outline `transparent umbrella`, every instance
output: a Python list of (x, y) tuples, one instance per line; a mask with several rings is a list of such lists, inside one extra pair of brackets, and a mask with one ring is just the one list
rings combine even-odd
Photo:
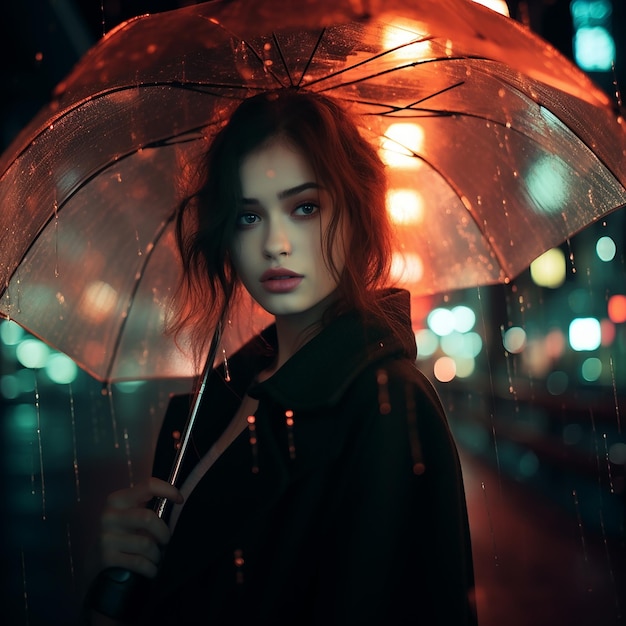
[(68, 355), (96, 378), (105, 381), (190, 374), (189, 360), (162, 333), (163, 316), (179, 270), (173, 239), (173, 216), (184, 189), (187, 170), (240, 100), (263, 89), (293, 88), (322, 92), (340, 99), (362, 119), (390, 170), (389, 210), (397, 226), (399, 245), (394, 264), (395, 277), (417, 295), (509, 281), (541, 253), (626, 203), (626, 132), (622, 117), (609, 98), (550, 46), (516, 22), (466, 0), (348, 1), (291, 3), (240, 0), (210, 2), (131, 20), (112, 31), (87, 53), (57, 90), (54, 100), (26, 128), (0, 159), (0, 307), (1, 313)]

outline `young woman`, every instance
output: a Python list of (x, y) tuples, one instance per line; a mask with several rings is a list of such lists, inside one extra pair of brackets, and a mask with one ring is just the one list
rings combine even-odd
[[(432, 387), (415, 367), (416, 349), (407, 292), (386, 287), (391, 254), (391, 231), (385, 206), (385, 171), (375, 149), (363, 138), (352, 118), (332, 99), (289, 89), (258, 95), (243, 102), (212, 143), (205, 160), (203, 184), (180, 208), (177, 233), (185, 271), (174, 329), (190, 328), (201, 353), (216, 322), (226, 317), (242, 286), (276, 322), (248, 343), (210, 376), (179, 490), (165, 482), (176, 451), (172, 434), (182, 430), (191, 404), (187, 396), (172, 399), (155, 453), (154, 476), (145, 484), (111, 494), (102, 517), (101, 567), (121, 566), (152, 580), (142, 624), (384, 625), (419, 624), (475, 624), (471, 552), (462, 478), (456, 451), (441, 405)], [(166, 497), (175, 504), (168, 524), (144, 506), (153, 497)]]

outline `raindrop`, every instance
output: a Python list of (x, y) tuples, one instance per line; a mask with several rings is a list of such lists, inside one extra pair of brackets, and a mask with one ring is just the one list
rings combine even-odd
[(581, 543), (583, 552), (583, 555), (585, 563), (588, 563), (588, 557), (587, 552), (582, 523), (582, 520), (578, 498), (576, 490), (572, 490), (572, 495), (574, 499), (574, 504), (576, 513), (577, 523), (580, 534)]
[(126, 462), (128, 471), (129, 481), (129, 486), (132, 487), (134, 486), (134, 479), (132, 461), (131, 453), (130, 448), (130, 443), (127, 430), (125, 427), (123, 430), (123, 435), (125, 448)]
[(609, 483), (609, 490), (612, 495), (614, 492), (613, 480), (612, 476), (611, 465), (606, 433), (603, 433), (603, 438), (605, 454), (605, 458), (607, 466), (607, 472)]
[(72, 544), (71, 539), (70, 526), (68, 522), (66, 526), (66, 531), (68, 550), (69, 564), (71, 580), (72, 582), (72, 586), (75, 587), (75, 573), (73, 557), (72, 552)]
[(489, 503), (485, 483), (481, 481), (481, 485), (484, 497), (488, 520), (489, 525), (489, 529), (492, 542), (492, 546), (494, 557), (495, 566), (498, 567), (499, 565), (499, 559), (495, 536), (495, 533)]
[[(55, 255), (54, 272), (55, 278), (58, 278), (60, 274), (59, 271), (59, 249), (58, 240), (59, 232), (58, 205), (56, 197), (55, 198), (53, 203), (54, 219), (54, 242)], [(56, 189), (54, 194), (56, 195)]]
[(77, 454), (77, 446), (75, 422), (75, 411), (73, 391), (71, 383), (68, 386), (69, 390), (70, 404), (70, 410), (72, 434), (73, 458), (73, 466), (76, 496), (77, 502), (80, 502), (80, 491), (79, 468)]
[(135, 229), (135, 239), (137, 243), (137, 256), (140, 256), (140, 258), (143, 254), (141, 247), (140, 242), (139, 234), (137, 229)]
[(566, 242), (569, 254), (568, 256), (571, 266), (571, 273), (576, 275), (577, 271), (575, 264), (575, 259), (573, 251), (571, 247), (571, 242), (569, 238), (565, 240), (567, 241)]
[(225, 374), (225, 381), (230, 383), (231, 379), (226, 351), (225, 348), (222, 348)]
[(24, 552), (22, 547), (21, 552), (21, 559), (22, 579), (23, 591), (24, 607), (26, 619), (26, 624), (30, 623), (28, 617), (29, 610), (28, 601), (27, 580), (25, 562)]
[[(615, 578), (611, 561), (611, 557), (609, 548), (607, 538), (604, 521), (604, 517), (601, 508), (599, 512), (600, 523), (607, 562), (608, 569), (613, 589), (615, 590)], [(619, 598), (616, 592), (615, 599), (617, 613), (620, 614), (621, 613), (619, 605)]]
[(119, 442), (118, 438), (117, 425), (116, 414), (113, 399), (112, 388), (110, 383), (107, 383), (106, 387), (102, 389), (102, 394), (107, 396), (109, 403), (109, 407), (111, 418), (112, 428), (114, 440), (114, 446), (117, 450), (119, 447)]
[(609, 358), (610, 369), (612, 382), (615, 410), (616, 414), (617, 426), (618, 433), (622, 434), (621, 433), (621, 420), (617, 392), (617, 388), (616, 384), (614, 367), (612, 354)]
[(37, 423), (37, 430), (36, 428), (38, 442), (39, 458), (41, 482), (42, 510), (42, 519), (46, 520), (46, 495), (44, 471), (43, 456), (43, 450), (41, 430), (40, 407), (40, 398), (36, 377), (35, 380), (35, 404)]
[(600, 463), (600, 459), (595, 421), (594, 413), (592, 409), (589, 410), (591, 420), (593, 437), (595, 452), (596, 464), (598, 483), (601, 492), (602, 491), (601, 476)]

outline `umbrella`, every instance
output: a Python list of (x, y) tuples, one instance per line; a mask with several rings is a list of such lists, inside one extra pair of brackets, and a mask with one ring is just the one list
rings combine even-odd
[[(288, 87), (320, 92), (336, 97), (362, 118), (390, 171), (389, 209), (397, 227), (399, 244), (393, 274), (416, 295), (439, 293), (475, 285), (507, 283), (540, 254), (626, 203), (626, 131), (617, 106), (569, 61), (518, 23), (466, 0), (385, 0), (282, 3), (247, 0), (221, 0), (129, 20), (112, 31), (90, 50), (56, 91), (53, 101), (31, 122), (0, 159), (0, 311), (69, 356), (100, 381), (190, 374), (189, 360), (160, 332), (167, 301), (179, 272), (173, 237), (173, 216), (191, 164), (240, 100), (261, 90)], [(233, 319), (232, 348), (250, 331)]]

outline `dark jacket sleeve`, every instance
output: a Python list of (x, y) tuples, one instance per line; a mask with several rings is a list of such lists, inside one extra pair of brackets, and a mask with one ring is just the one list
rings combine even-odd
[(365, 373), (347, 396), (346, 402), (358, 404), (359, 420), (349, 444), (349, 465), (337, 490), (335, 522), (329, 531), (328, 555), (319, 577), (321, 590), (317, 605), (318, 623), (355, 624), (387, 624), (464, 625), (477, 623), (472, 607), (473, 579), (470, 541), (461, 471), (455, 446), (443, 411), (434, 390), (422, 375), (408, 362), (393, 363), (388, 370)]

